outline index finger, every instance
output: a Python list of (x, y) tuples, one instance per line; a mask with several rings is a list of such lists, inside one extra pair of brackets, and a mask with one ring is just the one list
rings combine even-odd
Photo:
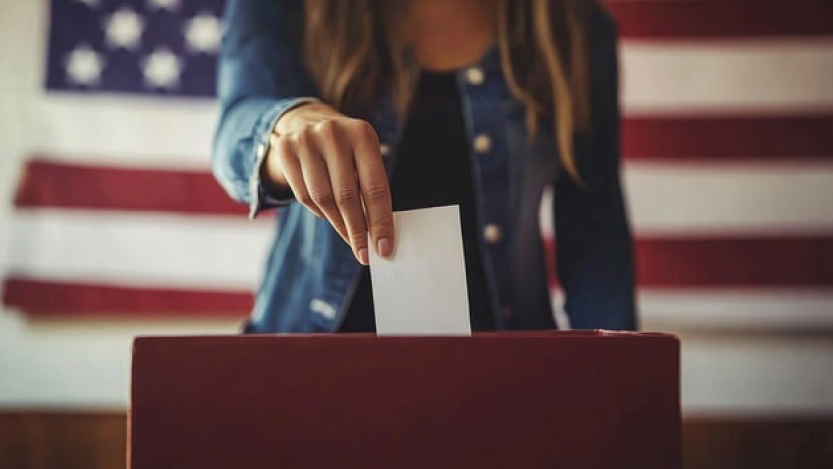
[(367, 225), (373, 245), (380, 256), (387, 257), (393, 253), (395, 236), (392, 209), (392, 200), (387, 177), (380, 150), (378, 139), (374, 130), (367, 122), (359, 121), (357, 138), (353, 139), (353, 156), (358, 180), (367, 218)]

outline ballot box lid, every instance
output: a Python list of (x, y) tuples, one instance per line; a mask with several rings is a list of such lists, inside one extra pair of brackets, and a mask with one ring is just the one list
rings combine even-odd
[(378, 337), (372, 334), (290, 334), (135, 338), (133, 353), (128, 461), (132, 468), (415, 467), (651, 467), (674, 468), (680, 465), (679, 341), (668, 334), (601, 331), (537, 331), (502, 333), (477, 333), (470, 337)]

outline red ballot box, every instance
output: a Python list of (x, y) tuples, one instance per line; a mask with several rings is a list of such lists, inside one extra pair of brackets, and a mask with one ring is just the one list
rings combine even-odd
[(274, 335), (200, 337), (142, 337), (134, 340), (129, 460), (132, 469), (187, 468), (467, 468), (679, 468), (681, 464), (681, 423), (679, 393), (679, 341), (665, 334), (593, 331), (484, 333), (468, 337), (378, 337), (368, 334)]

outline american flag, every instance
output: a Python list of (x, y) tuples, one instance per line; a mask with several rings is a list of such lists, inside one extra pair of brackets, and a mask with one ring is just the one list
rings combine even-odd
[[(619, 24), (623, 121), (623, 178), (635, 235), (641, 317), (645, 322), (684, 325), (817, 327), (833, 325), (833, 4), (829, 0), (618, 0), (605, 3)], [(33, 315), (161, 315), (241, 317), (248, 313), (274, 226), (268, 219), (248, 222), (245, 208), (230, 201), (209, 175), (209, 151), (216, 118), (214, 69), (220, 44), (222, 0), (51, 0), (44, 35), (42, 84), (32, 88), (23, 114), (31, 143), (15, 197), (4, 274), (3, 303)], [(548, 196), (542, 210), (542, 228), (549, 247), (553, 247)], [(560, 304), (562, 295), (553, 279), (553, 299)]]

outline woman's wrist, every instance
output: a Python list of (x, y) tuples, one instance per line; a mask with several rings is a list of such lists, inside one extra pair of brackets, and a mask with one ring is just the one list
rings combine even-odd
[(291, 109), (283, 114), (276, 122), (271, 131), (269, 150), (260, 169), (260, 175), (261, 183), (268, 193), (278, 195), (282, 198), (291, 197), (292, 192), (290, 186), (276, 157), (276, 142), (280, 136), (296, 132), (306, 126), (314, 124), (341, 114), (331, 107), (323, 103), (316, 101), (303, 104)]
[(310, 102), (298, 106), (284, 113), (276, 122), (272, 130), (274, 136), (291, 133), (299, 130), (304, 126), (312, 124), (337, 116), (343, 115), (328, 105), (320, 102)]
[(295, 107), (285, 112), (275, 123), (272, 129), (269, 138), (269, 150), (260, 167), (260, 180), (266, 191), (271, 194), (291, 194), (291, 190), (288, 182), (283, 174), (282, 168), (275, 163), (276, 140), (280, 135), (290, 133), (293, 128), (299, 127), (299, 120), (303, 119), (320, 106), (325, 106), (318, 102), (308, 102)]

